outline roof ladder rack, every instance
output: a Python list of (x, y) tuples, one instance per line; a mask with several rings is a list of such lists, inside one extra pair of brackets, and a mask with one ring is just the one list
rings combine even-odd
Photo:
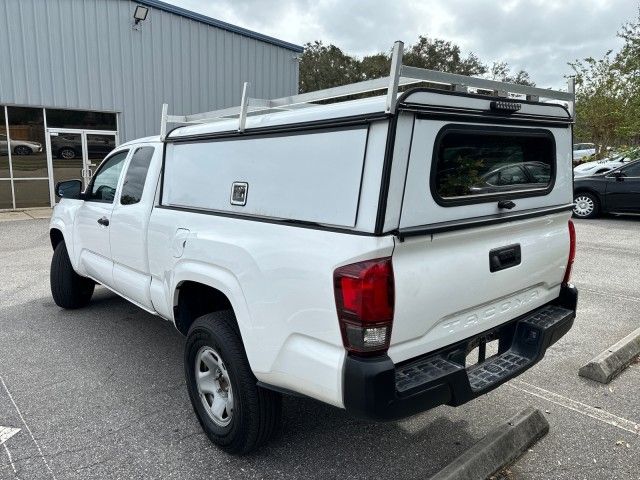
[(168, 115), (168, 104), (163, 104), (160, 129), (161, 140), (165, 140), (168, 123), (185, 124), (201, 124), (238, 118), (238, 132), (245, 132), (247, 115), (262, 114), (280, 110), (289, 110), (316, 106), (316, 102), (342, 98), (386, 89), (386, 112), (393, 115), (396, 111), (399, 87), (413, 84), (424, 83), (447, 85), (454, 91), (467, 92), (472, 88), (491, 92), (493, 96), (506, 97), (521, 95), (530, 101), (539, 101), (543, 98), (567, 103), (569, 112), (574, 116), (575, 80), (572, 76), (568, 80), (568, 88), (566, 92), (498, 81), (413, 67), (402, 64), (404, 45), (402, 41), (396, 41), (393, 46), (389, 76), (321, 90), (268, 100), (249, 97), (250, 84), (244, 81), (240, 105), (207, 112), (185, 115)]

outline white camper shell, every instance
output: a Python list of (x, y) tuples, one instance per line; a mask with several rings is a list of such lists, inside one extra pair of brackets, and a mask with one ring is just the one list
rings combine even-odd
[[(194, 410), (211, 440), (231, 452), (247, 452), (266, 440), (276, 424), (281, 392), (305, 395), (370, 418), (398, 419), (441, 404), (460, 405), (496, 387), (540, 361), (547, 348), (571, 328), (578, 296), (569, 280), (575, 245), (572, 223), (572, 92), (558, 92), (402, 66), (402, 44), (397, 42), (388, 78), (276, 100), (251, 100), (247, 83), (239, 107), (185, 116), (170, 116), (164, 106), (160, 136), (123, 144), (104, 161), (83, 193), (73, 193), (68, 181), (55, 187), (62, 199), (51, 220), (51, 239), (55, 249), (51, 289), (58, 305), (75, 308), (89, 302), (94, 282), (101, 283), (139, 306), (174, 323), (186, 337), (185, 372)], [(312, 103), (386, 88), (386, 95), (329, 104)], [(414, 85), (424, 81), (449, 84), (448, 91)], [(499, 352), (487, 358), (486, 344), (497, 340)], [(541, 102), (541, 97), (568, 102), (568, 106)], [(479, 354), (471, 367), (466, 356), (476, 348)], [(183, 124), (169, 131), (167, 123)], [(414, 86), (399, 94), (402, 85)]]

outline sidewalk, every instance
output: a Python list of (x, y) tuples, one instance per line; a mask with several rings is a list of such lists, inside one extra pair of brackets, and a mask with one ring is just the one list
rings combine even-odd
[(52, 208), (37, 208), (39, 209), (34, 209), (19, 211), (12, 211), (0, 212), (0, 222), (23, 220), (40, 219), (47, 219), (51, 217)]

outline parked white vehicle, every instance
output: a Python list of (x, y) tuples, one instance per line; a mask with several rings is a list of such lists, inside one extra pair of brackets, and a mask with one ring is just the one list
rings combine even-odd
[(578, 160), (585, 157), (593, 155), (596, 153), (596, 145), (592, 143), (579, 143), (573, 145), (573, 160)]
[(595, 161), (587, 162), (574, 167), (574, 174), (576, 178), (588, 176), (605, 173), (613, 170), (622, 166), (631, 160), (630, 158), (619, 156)]
[(42, 150), (42, 144), (32, 141), (13, 139), (9, 140), (6, 134), (0, 134), (0, 155), (8, 155), (9, 149), (9, 143), (11, 146), (12, 153), (16, 155), (30, 155), (34, 153), (40, 153)]
[[(62, 200), (54, 209), (50, 229), (53, 248), (51, 287), (55, 303), (64, 308), (86, 307), (98, 282), (145, 310), (170, 321), (187, 337), (184, 356), (187, 388), (197, 417), (211, 440), (229, 452), (246, 453), (267, 440), (280, 419), (281, 394), (294, 393), (311, 397), (364, 417), (387, 420), (401, 418), (443, 404), (460, 405), (496, 387), (535, 364), (573, 324), (578, 294), (569, 281), (576, 243), (572, 223), (571, 115), (564, 107), (537, 102), (537, 95), (569, 100), (569, 94), (400, 66), (402, 44), (395, 46), (390, 78), (271, 101), (249, 99), (247, 85), (240, 108), (184, 117), (163, 116), (161, 137), (144, 138), (120, 146), (103, 161), (84, 193), (79, 181), (62, 182), (55, 187)], [(425, 80), (458, 83), (531, 95), (526, 101), (417, 87), (398, 95), (397, 86)], [(388, 87), (387, 95), (326, 105), (304, 103)], [(166, 121), (201, 122), (166, 132)], [(498, 341), (498, 353), (486, 359), (486, 343)], [(471, 367), (467, 357), (475, 348), (478, 352)], [(521, 165), (533, 167), (524, 179)]]

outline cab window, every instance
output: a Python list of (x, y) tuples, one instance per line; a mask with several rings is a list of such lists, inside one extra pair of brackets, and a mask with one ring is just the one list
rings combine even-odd
[(123, 185), (120, 201), (121, 205), (132, 205), (140, 202), (143, 193), (148, 171), (152, 157), (155, 151), (155, 147), (142, 147), (137, 149), (134, 153), (127, 169)]
[(128, 152), (127, 150), (116, 153), (104, 161), (95, 175), (90, 185), (85, 199), (89, 201), (93, 201), (105, 203), (113, 203), (118, 183)]

